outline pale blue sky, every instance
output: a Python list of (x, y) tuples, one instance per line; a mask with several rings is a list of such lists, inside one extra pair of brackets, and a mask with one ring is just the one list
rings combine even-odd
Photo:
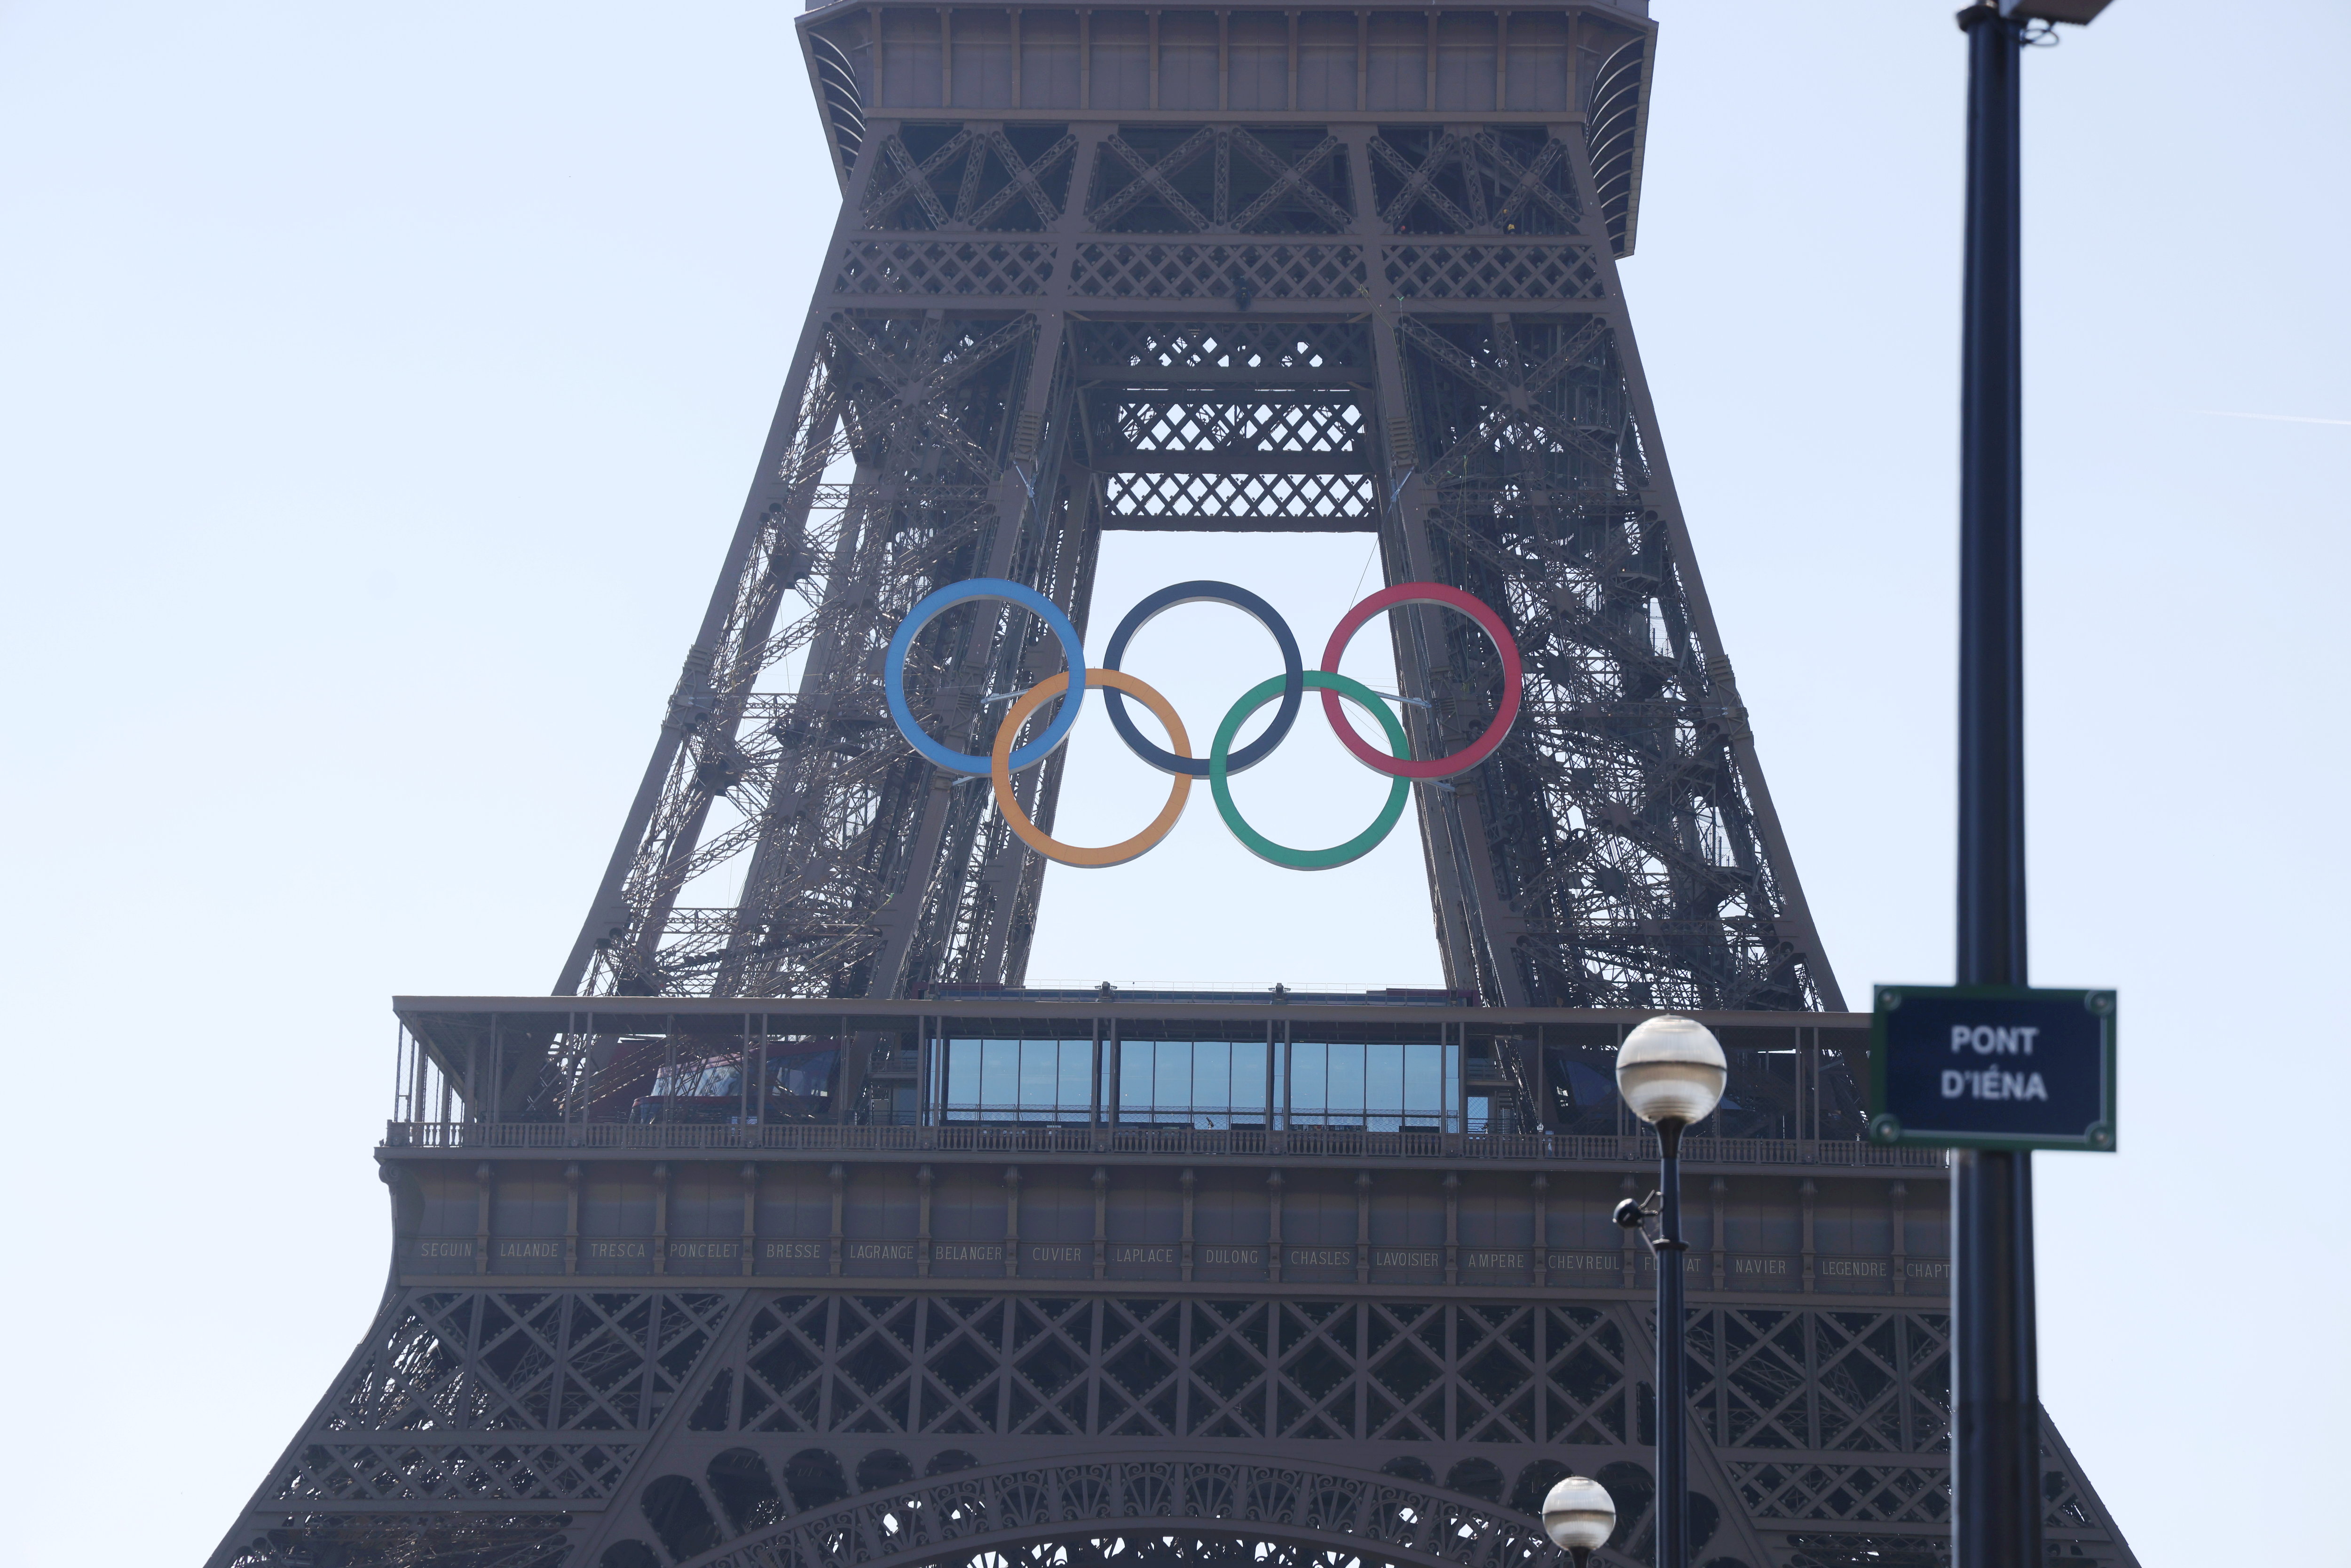
[[(152, 5), (0, 4), (0, 520), (5, 524), (11, 1016), (12, 1377), (6, 1455), (24, 1562), (187, 1563), (208, 1551), (364, 1327), (384, 1275), (384, 1204), (368, 1155), (387, 1104), (392, 992), (544, 989), (602, 864), (758, 451), (834, 199), (782, 6)], [(2336, 0), (2248, 7), (2117, 0), (2105, 21), (2028, 61), (2032, 770), (2036, 977), (2123, 991), (2123, 1154), (2043, 1159), (2043, 1378), (2048, 1403), (2149, 1568), (2209, 1560), (2317, 1563), (2338, 1552), (2346, 1227), (2337, 1126), (2348, 1082), (2332, 1012), (2345, 973), (2344, 529), (2351, 434), (2351, 416), (2345, 187), (2351, 13)], [(1947, 0), (1819, 9), (1665, 0), (1639, 254), (1625, 273), (1692, 530), (1805, 883), (1846, 991), (1949, 977), (1957, 268), (1962, 50)], [(1436, 973), (1414, 844), (1317, 883), (1257, 867), (1196, 808), (1170, 849), (1105, 877), (1051, 873), (1034, 974), (1395, 983)], [(1102, 608), (1211, 567), (1290, 606), (1310, 645), (1353, 595), (1364, 541), (1264, 541), (1217, 559), (1185, 542), (1117, 539), (1104, 556)], [(1081, 732), (1065, 823), (1114, 825), (1134, 806), (1114, 757)], [(2218, 1542), (2172, 1533), (2183, 1471), (2217, 1475), (2234, 1511)], [(1324, 767), (1256, 774), (1267, 823), (1300, 819)], [(1191, 709), (1258, 678), (1248, 640), (1177, 693)], [(1127, 909), (1175, 910), (1137, 960)]]

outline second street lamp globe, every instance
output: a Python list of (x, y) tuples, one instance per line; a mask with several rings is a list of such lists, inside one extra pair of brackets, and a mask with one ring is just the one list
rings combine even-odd
[(1713, 1033), (1695, 1020), (1669, 1015), (1646, 1019), (1627, 1035), (1617, 1057), (1616, 1080), (1619, 1091), (1635, 1114), (1651, 1124), (1673, 1123), (1687, 1126), (1703, 1120), (1718, 1105), (1725, 1088), (1728, 1061)]
[(1541, 1515), (1544, 1530), (1555, 1545), (1574, 1554), (1579, 1562), (1587, 1553), (1605, 1544), (1616, 1526), (1616, 1511), (1611, 1496), (1600, 1483), (1586, 1477), (1568, 1476), (1554, 1485), (1543, 1500)]

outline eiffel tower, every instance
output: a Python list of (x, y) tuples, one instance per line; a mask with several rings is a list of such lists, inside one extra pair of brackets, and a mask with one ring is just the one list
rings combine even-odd
[[(1108, 1), (987, 8), (840, 0), (799, 20), (810, 86), (843, 199), (766, 451), (618, 842), (552, 996), (400, 998), (399, 1091), (378, 1160), (392, 1200), (392, 1276), (375, 1321), (210, 1560), (223, 1568), (782, 1568), (1148, 1563), (1492, 1568), (1553, 1562), (1533, 1511), (1559, 1475), (1597, 1475), (1620, 1504), (1614, 1568), (1650, 1560), (1652, 1275), (1609, 1209), (1652, 1180), (1656, 1146), (1613, 1094), (1612, 1053), (1633, 1022), (1667, 1007), (1706, 1019), (1731, 1056), (1729, 1095), (1690, 1138), (1692, 1532), (1702, 1568), (1918, 1568), (1948, 1562), (1948, 1173), (1938, 1152), (1865, 1145), (1855, 1086), (1866, 1019), (1844, 1010), (1780, 830), (1677, 499), (1618, 279), (1636, 233), (1655, 31), (1641, 0), (1510, 9), (1362, 0), (1351, 9), (1183, 10)], [(1336, 995), (1053, 993), (1024, 986), (1044, 869), (978, 790), (929, 767), (890, 726), (877, 680), (893, 629), (934, 588), (979, 575), (1030, 584), (1083, 627), (1103, 530), (1372, 533), (1388, 580), (1449, 582), (1502, 612), (1526, 657), (1522, 715), (1499, 752), (1452, 785), (1415, 788), (1445, 989)], [(1000, 694), (1058, 672), (1061, 654), (1030, 616), (972, 605), (933, 622), (909, 662), (909, 700), (933, 737), (984, 753)], [(1502, 693), (1494, 650), (1460, 619), (1413, 609), (1390, 619), (1415, 755), (1456, 751), (1489, 724)], [(2044, 1425), (2045, 1529), (2053, 1559), (2116, 1568), (2136, 1562), (2055, 1430)], [(1021, 777), (1019, 805), (1050, 828), (1059, 758)]]

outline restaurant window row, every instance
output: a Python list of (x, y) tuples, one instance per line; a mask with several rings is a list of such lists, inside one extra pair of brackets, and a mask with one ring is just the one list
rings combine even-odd
[(933, 1042), (931, 1102), (946, 1123), (1210, 1129), (1324, 1128), (1395, 1131), (1487, 1131), (1494, 1120), (1492, 1093), (1462, 1094), (1461, 1046), (1445, 1040), (1311, 1040), (1127, 1039), (1106, 1041), (950, 1037)]
[[(829, 1123), (1154, 1128), (1207, 1131), (1344, 1130), (1372, 1133), (1627, 1134), (1639, 1129), (1614, 1089), (1621, 1022), (1545, 1024), (1504, 1032), (1453, 1022), (1174, 1020), (987, 1020), (916, 1016), (785, 1033), (749, 1029), (583, 1036), (569, 1040), (484, 1030), (425, 1051), (403, 1030), (395, 1119), (738, 1124)], [(1720, 1028), (1729, 1071), (1726, 1093), (1699, 1135), (1756, 1139), (1859, 1138), (1866, 1120), (1859, 1087), (1867, 1065), (1855, 1031), (1801, 1026)], [(487, 1092), (497, 1082), (509, 1085), (502, 1108)]]

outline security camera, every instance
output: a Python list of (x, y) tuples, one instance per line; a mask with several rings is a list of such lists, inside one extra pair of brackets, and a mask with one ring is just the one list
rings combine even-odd
[(1614, 1210), (1613, 1218), (1619, 1227), (1628, 1229), (1637, 1229), (1645, 1223), (1646, 1214), (1641, 1205), (1634, 1199), (1627, 1198), (1621, 1201)]

